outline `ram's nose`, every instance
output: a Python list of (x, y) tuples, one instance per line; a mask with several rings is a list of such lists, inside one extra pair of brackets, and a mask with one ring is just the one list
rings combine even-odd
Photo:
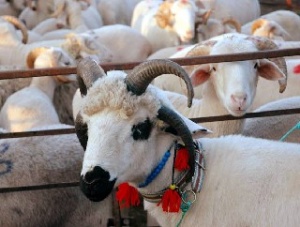
[(95, 166), (93, 169), (80, 177), (80, 188), (81, 190), (86, 196), (88, 198), (92, 201), (96, 202), (104, 200), (112, 191), (116, 180), (110, 181), (110, 174), (99, 166)]

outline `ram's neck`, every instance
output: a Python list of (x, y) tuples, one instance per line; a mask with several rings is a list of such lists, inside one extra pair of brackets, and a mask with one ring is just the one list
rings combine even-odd
[(38, 88), (39, 89), (47, 95), (52, 102), (54, 94), (54, 93), (56, 85), (54, 78), (50, 77), (34, 77), (30, 85), (32, 87)]
[[(139, 188), (139, 191), (147, 197), (150, 195), (148, 194), (155, 195), (161, 195), (160, 191), (161, 191), (169, 187), (172, 182), (173, 163), (174, 159), (174, 147), (172, 147), (171, 151), (171, 155), (168, 160), (165, 166), (155, 180), (145, 188)], [(176, 224), (179, 220), (181, 216), (181, 211), (177, 213), (168, 213), (163, 211), (161, 205), (157, 205), (160, 203), (156, 201), (153, 201), (149, 202), (145, 198), (144, 200), (144, 204), (145, 208), (149, 213), (153, 213), (153, 215), (157, 220), (161, 226), (176, 226)], [(179, 175), (179, 171), (175, 171), (174, 174), (174, 179), (178, 179)], [(171, 143), (167, 146), (164, 146), (164, 150), (167, 150)], [(161, 156), (160, 159), (162, 158)]]

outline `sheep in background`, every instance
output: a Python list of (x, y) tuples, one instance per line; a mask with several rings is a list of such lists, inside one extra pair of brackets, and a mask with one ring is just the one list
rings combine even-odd
[[(295, 226), (300, 220), (297, 209), (300, 204), (300, 185), (297, 180), (300, 176), (300, 145), (245, 137), (239, 135), (210, 139), (205, 137), (198, 140), (192, 139), (207, 133), (205, 129), (179, 114), (174, 110), (162, 91), (150, 84), (153, 78), (165, 73), (170, 73), (184, 77), (187, 85), (190, 77), (177, 65), (165, 60), (145, 63), (135, 68), (127, 75), (123, 73), (112, 71), (106, 75), (98, 65), (87, 60), (78, 64), (78, 70), (80, 89), (84, 97), (84, 104), (77, 116), (76, 125), (76, 130), (78, 138), (86, 147), (81, 172), (81, 190), (91, 201), (101, 201), (111, 194), (113, 189), (122, 183), (127, 182), (138, 190), (144, 198), (148, 200), (146, 209), (156, 218), (161, 226), (218, 226), (238, 226), (242, 225), (253, 226)], [(174, 213), (163, 212), (160, 203), (163, 192), (174, 189), (173, 193), (177, 192), (180, 200), (177, 208), (179, 209), (181, 199), (185, 199), (185, 191), (197, 193), (184, 211), (173, 209)], [(173, 163), (177, 142), (184, 143), (189, 153), (189, 169), (180, 172), (173, 168)], [(189, 95), (189, 105), (192, 100), (192, 91)], [(157, 171), (152, 176), (151, 171), (157, 167)], [(118, 92), (105, 92), (113, 90)]]
[(197, 25), (196, 30), (196, 36), (197, 42), (201, 42), (209, 39), (213, 37), (227, 33), (233, 33), (235, 32), (240, 33), (241, 31), (241, 25), (236, 19), (230, 18), (224, 19), (221, 21), (218, 19), (212, 18), (208, 18), (208, 20), (204, 22), (205, 21), (203, 21)]
[(120, 24), (130, 25), (133, 13), (135, 6), (142, 0), (98, 0), (96, 5), (99, 12), (102, 17), (104, 26), (105, 25)]
[(81, 1), (69, 0), (54, 0), (54, 6), (55, 12), (50, 16), (57, 18), (57, 22), (60, 27), (64, 27), (69, 28), (75, 31), (82, 32), (86, 31), (90, 29), (95, 29), (103, 26), (102, 16), (100, 15), (94, 5), (90, 4), (87, 8), (82, 8)]
[[(254, 118), (246, 119), (242, 133), (243, 135), (260, 138), (275, 140), (279, 140), (291, 129), (300, 121), (300, 114), (293, 114), (289, 115), (275, 116), (259, 118)], [(276, 110), (283, 110), (287, 109), (300, 108), (300, 96), (293, 96), (295, 97), (282, 98), (265, 104), (254, 110), (253, 112), (258, 112)], [(289, 142), (300, 143), (300, 136), (299, 130), (292, 133), (287, 137), (285, 141)]]
[[(131, 27), (135, 28), (151, 42), (153, 52), (166, 47), (179, 45), (181, 43), (187, 43), (191, 42), (194, 37), (195, 33), (195, 27), (196, 19), (198, 11), (193, 1), (191, 0), (177, 0), (173, 2), (168, 1), (160, 2), (154, 1), (158, 4), (154, 6), (148, 11), (144, 14), (139, 16), (134, 12), (133, 20), (136, 21), (131, 23)], [(145, 3), (143, 1), (136, 5), (136, 9), (139, 9), (139, 4)]]
[[(234, 116), (241, 116), (251, 110), (257, 89), (257, 83), (260, 76), (268, 80), (278, 81), (280, 86), (280, 92), (284, 91), (286, 83), (286, 67), (284, 58), (278, 58), (271, 61), (267, 59), (231, 62), (205, 64), (185, 67), (190, 76), (194, 87), (200, 87), (196, 92), (201, 92), (201, 99), (195, 100), (193, 105), (190, 109), (183, 105), (186, 99), (183, 95), (176, 93), (166, 91), (166, 95), (170, 100), (176, 110), (188, 118), (214, 116), (230, 114)], [(272, 41), (268, 39), (241, 35), (237, 34), (225, 35), (217, 41), (210, 40), (194, 46), (185, 56), (188, 57), (234, 53), (251, 52), (276, 48), (276, 46)], [(217, 136), (240, 133), (245, 119), (237, 119), (239, 120), (203, 123), (204, 126), (209, 128), (214, 132), (211, 136)], [(273, 88), (272, 93), (279, 88)]]
[(211, 11), (209, 18), (213, 18), (222, 21), (227, 18), (233, 18), (239, 22), (242, 25), (258, 18), (261, 14), (260, 4), (258, 0), (242, 0), (238, 1), (232, 0), (195, 0), (197, 5), (201, 8), (201, 10)]
[(41, 1), (39, 0), (35, 1), (31, 0), (30, 4), (20, 13), (19, 18), (22, 22), (23, 21), (27, 28), (30, 29), (34, 28), (37, 24), (46, 19), (54, 12), (54, 5), (53, 0)]
[(271, 38), (287, 40), (288, 41), (300, 41), (300, 35), (297, 30), (300, 26), (300, 16), (295, 13), (295, 12), (287, 10), (277, 10), (261, 16), (256, 20), (254, 20), (242, 26), (242, 34), (250, 34), (263, 36)]
[[(9, 96), (3, 106), (0, 112), (0, 125), (8, 131), (13, 132), (26, 131), (32, 128), (41, 126), (50, 125), (59, 122), (59, 118), (53, 104), (54, 91), (58, 83), (67, 83), (75, 79), (75, 75), (66, 76), (58, 75), (54, 77), (33, 77), (29, 86), (22, 89)], [(28, 61), (28, 68), (39, 68), (62, 67), (74, 65), (73, 61), (63, 50), (56, 48), (39, 48), (32, 51), (28, 56), (27, 63)], [(43, 120), (41, 125), (41, 119)]]
[[(2, 41), (1, 44), (5, 44), (5, 42), (13, 41), (17, 36), (15, 32), (16, 32), (16, 28), (20, 30), (20, 34), (19, 37), (21, 37), (20, 40), (24, 44), (26, 44), (28, 41), (28, 33), (27, 29), (23, 23), (15, 17), (13, 16), (9, 16), (5, 15), (7, 16), (1, 16), (1, 24), (5, 27), (1, 32), (2, 39), (0, 40)], [(14, 27), (14, 28), (11, 26), (12, 24)]]
[[(34, 185), (53, 184), (65, 182), (77, 182), (84, 152), (74, 133), (67, 135), (43, 136), (12, 139), (1, 139), (0, 143), (1, 163), (1, 175), (0, 180), (1, 188), (10, 187), (18, 187)], [(0, 193), (0, 198), (2, 202), (0, 205), (0, 225), (5, 226), (94, 226), (107, 227), (107, 218), (112, 218), (112, 203), (111, 198), (106, 199), (103, 204), (97, 204), (89, 201), (80, 191), (78, 187), (70, 187), (68, 188), (59, 188), (43, 190), (25, 191), (5, 193)], [(32, 128), (32, 130), (46, 130), (53, 129), (70, 128), (70, 126), (57, 123), (46, 127)]]
[[(12, 1), (2, 0), (0, 2), (0, 15), (5, 15), (18, 16), (23, 9), (24, 5), (22, 5), (20, 6), (15, 4), (16, 1)], [(21, 1), (25, 3), (25, 1), (23, 0)]]

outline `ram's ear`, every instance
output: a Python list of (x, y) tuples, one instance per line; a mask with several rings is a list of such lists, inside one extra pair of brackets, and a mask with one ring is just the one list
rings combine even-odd
[(210, 76), (210, 65), (208, 64), (204, 64), (202, 65), (201, 65), (195, 69), (194, 70), (191, 74), (190, 76), (192, 83), (193, 87), (194, 87), (198, 86), (202, 84), (208, 80)]

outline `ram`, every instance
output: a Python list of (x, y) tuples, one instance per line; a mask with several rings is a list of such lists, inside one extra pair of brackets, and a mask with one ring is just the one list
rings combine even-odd
[[(147, 202), (146, 208), (158, 221), (161, 226), (296, 226), (300, 219), (296, 209), (300, 206), (299, 185), (300, 169), (300, 145), (233, 135), (219, 138), (202, 138), (194, 141), (193, 138), (207, 133), (207, 130), (177, 113), (161, 90), (149, 84), (153, 78), (165, 73), (170, 73), (183, 77), (190, 88), (189, 77), (182, 68), (168, 60), (157, 60), (146, 62), (136, 67), (128, 74), (112, 71), (107, 74), (93, 61), (83, 60), (78, 66), (79, 83), (84, 102), (76, 121), (76, 132), (81, 143), (86, 146), (81, 172), (81, 190), (91, 201), (101, 201), (109, 196), (114, 188), (122, 183), (127, 182), (138, 190)], [(188, 161), (179, 170), (175, 156), (179, 151), (177, 143), (183, 143), (188, 153)], [(167, 195), (173, 195), (170, 205), (167, 200)], [(192, 103), (192, 91), (190, 91), (188, 104)]]

